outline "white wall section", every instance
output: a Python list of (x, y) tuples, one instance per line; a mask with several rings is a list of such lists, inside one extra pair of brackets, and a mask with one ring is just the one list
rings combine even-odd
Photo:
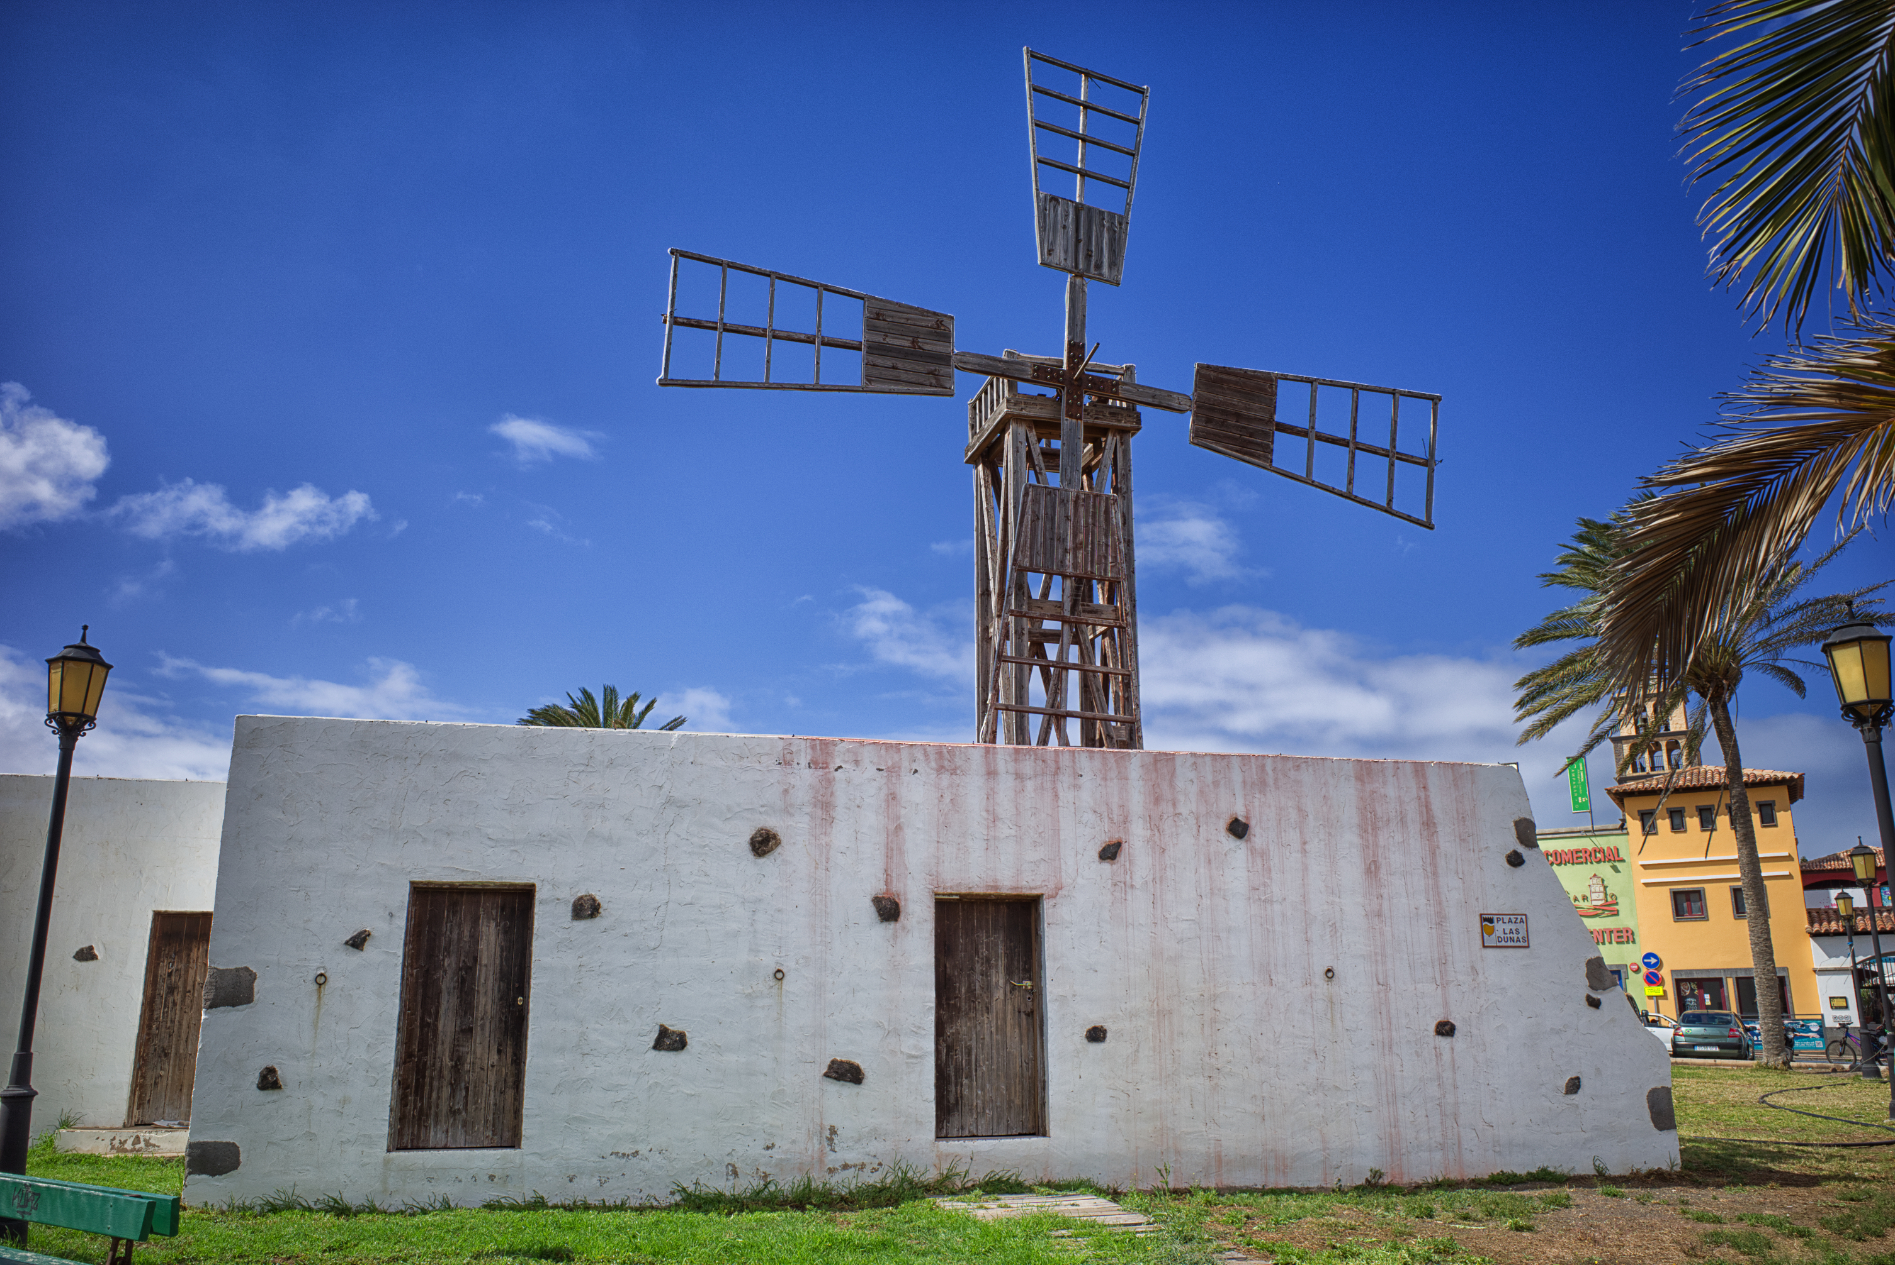
[[(147, 949), (153, 912), (212, 910), (225, 785), (221, 782), (72, 778), (64, 827), (35, 1040), (33, 1129), (36, 1135), (53, 1129), (63, 1112), (76, 1114), (84, 1125), (113, 1127), (125, 1121), (145, 982)], [(12, 1051), (22, 1002), (54, 780), (51, 776), (0, 775), (0, 1040)], [(73, 954), (90, 945), (97, 960), (77, 961)]]
[[(289, 1190), (390, 1203), (437, 1198), (664, 1199), (675, 1184), (868, 1175), (892, 1163), (1149, 1185), (1165, 1165), (1176, 1184), (1300, 1186), (1478, 1176), (1499, 1170), (1665, 1167), (1678, 1161), (1677, 1132), (1657, 1127), (1648, 1095), (1669, 1104), (1669, 1062), (1616, 991), (1587, 974), (1596, 950), (1549, 866), (1507, 864), (1529, 806), (1517, 772), (1497, 766), (240, 716), (230, 777), (210, 965), (256, 971), (255, 1002), (205, 1013), (194, 1106), (193, 1148), (217, 1142), (185, 1188), (196, 1206)], [(389, 1116), (406, 904), (411, 881), (534, 883), (537, 888), (522, 1147), (390, 1153)], [(1033, 893), (1043, 898), (1049, 1135), (947, 1142), (934, 1138), (934, 893)], [(1482, 949), (1480, 913), (1528, 914), (1530, 948)], [(861, 1086), (822, 1078), (832, 1057), (860, 1063)], [(685, 1051), (653, 1051), (660, 1023), (689, 1033)], [(783, 844), (757, 859), (746, 840), (767, 825)], [(603, 903), (599, 918), (574, 920), (572, 900), (589, 892)], [(898, 897), (900, 920), (879, 921), (871, 897)], [(282, 1091), (256, 1088), (263, 1067), (279, 1069)], [(1233, 814), (1252, 826), (1241, 842), (1225, 830)], [(374, 933), (359, 952), (343, 941), (362, 927)]]

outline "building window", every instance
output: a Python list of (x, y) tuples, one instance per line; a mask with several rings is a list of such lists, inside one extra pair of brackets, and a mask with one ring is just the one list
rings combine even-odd
[(1657, 833), (1656, 816), (1655, 810), (1639, 810), (1639, 818), (1643, 834), (1650, 835)]
[(1667, 745), (1667, 754), (1669, 766), (1672, 770), (1680, 770), (1684, 768), (1684, 761), (1682, 749), (1678, 743), (1673, 742)]
[(1716, 805), (1698, 806), (1697, 812), (1700, 830), (1704, 832), (1714, 832), (1716, 828), (1718, 812)]
[[(1733, 915), (1737, 919), (1747, 918), (1747, 908), (1743, 888), (1739, 886), (1730, 887)], [(1764, 910), (1765, 916), (1769, 916), (1767, 890), (1765, 894)]]
[(1725, 979), (1718, 977), (1675, 979), (1680, 1011), (1693, 1010), (1727, 1011), (1727, 995)]
[(1682, 808), (1672, 808), (1667, 810), (1670, 829), (1673, 832), (1683, 832), (1687, 829), (1686, 820), (1686, 810)]
[(1704, 889), (1674, 889), (1671, 893), (1674, 920), (1680, 921), (1693, 920), (1707, 920), (1708, 914)]
[(1767, 800), (1756, 803), (1757, 815), (1759, 824), (1766, 827), (1773, 827), (1777, 825), (1776, 806), (1774, 800)]

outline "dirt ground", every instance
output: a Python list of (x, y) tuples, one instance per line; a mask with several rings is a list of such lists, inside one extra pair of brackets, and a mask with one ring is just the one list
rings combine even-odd
[[(1888, 1114), (1889, 1086), (1810, 1069), (1781, 1074), (1738, 1065), (1673, 1069), (1683, 1161), (1678, 1171), (1615, 1175), (1503, 1174), (1482, 1183), (1442, 1183), (1400, 1190), (1372, 1186), (1337, 1192), (1192, 1192), (1173, 1204), (1179, 1216), (1216, 1241), (1228, 1259), (1317, 1264), (1418, 1265), (1422, 1262), (1649, 1265), (1671, 1262), (1737, 1261), (1763, 1265), (1895, 1265), (1895, 1146), (1818, 1149), (1788, 1143), (1895, 1140), (1895, 1135), (1874, 1129)], [(1767, 1093), (1778, 1103), (1840, 1120), (1792, 1114), (1757, 1101)]]

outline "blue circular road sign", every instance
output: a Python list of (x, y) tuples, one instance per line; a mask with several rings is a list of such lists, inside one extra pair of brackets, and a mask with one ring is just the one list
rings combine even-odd
[(1641, 961), (1643, 966), (1649, 970), (1659, 970), (1662, 966), (1662, 961), (1658, 955), (1654, 953), (1648, 952), (1643, 955)]

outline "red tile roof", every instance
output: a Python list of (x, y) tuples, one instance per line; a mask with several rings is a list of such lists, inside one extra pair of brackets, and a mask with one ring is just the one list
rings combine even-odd
[[(1841, 916), (1834, 908), (1810, 907), (1807, 911), (1807, 931), (1809, 935), (1845, 935), (1846, 931)], [(1895, 910), (1880, 908), (1875, 911), (1875, 930), (1881, 934), (1895, 933)], [(1858, 903), (1854, 917), (1856, 935), (1860, 937), (1870, 934), (1870, 921), (1866, 907)]]
[[(1622, 809), (1626, 796), (1655, 794), (1664, 790), (1668, 777), (1672, 792), (1727, 787), (1727, 776), (1722, 766), (1698, 765), (1667, 774), (1663, 773), (1633, 779), (1607, 788), (1607, 792)], [(1745, 769), (1744, 776), (1745, 786), (1787, 785), (1791, 804), (1803, 798), (1804, 778), (1803, 773), (1760, 769)]]
[[(1801, 861), (1801, 868), (1806, 872), (1839, 870), (1853, 873), (1853, 865), (1849, 858), (1849, 851), (1841, 851), (1813, 858), (1806, 858)], [(1883, 854), (1881, 848), (1874, 848), (1878, 871), (1883, 867)]]

